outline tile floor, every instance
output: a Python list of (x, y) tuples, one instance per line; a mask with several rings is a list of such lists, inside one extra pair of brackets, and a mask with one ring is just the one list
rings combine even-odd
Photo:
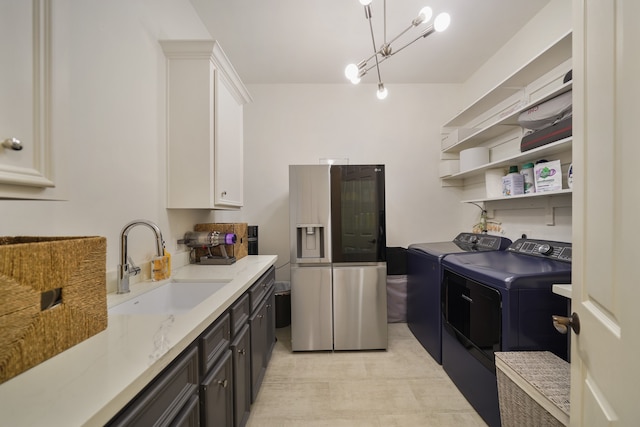
[(436, 363), (413, 336), (405, 323), (389, 324), (389, 347), (387, 351), (338, 352), (291, 352), (289, 327), (276, 329), (278, 339), (257, 400), (252, 406), (247, 427), (296, 427), (300, 426), (325, 427), (376, 427), (487, 426), (452, 383), (440, 365)]

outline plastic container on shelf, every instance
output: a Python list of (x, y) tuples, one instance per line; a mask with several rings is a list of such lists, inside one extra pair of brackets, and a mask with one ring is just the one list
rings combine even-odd
[(535, 182), (534, 165), (535, 164), (531, 163), (524, 164), (520, 173), (523, 177), (523, 181), (524, 193), (525, 194), (535, 193)]
[(497, 198), (502, 196), (502, 179), (504, 176), (504, 168), (495, 168), (493, 169), (489, 169), (485, 171), (485, 182), (486, 196), (489, 198)]
[(504, 196), (510, 196), (524, 194), (524, 180), (522, 175), (518, 171), (518, 166), (510, 166), (508, 174), (502, 178), (502, 187)]

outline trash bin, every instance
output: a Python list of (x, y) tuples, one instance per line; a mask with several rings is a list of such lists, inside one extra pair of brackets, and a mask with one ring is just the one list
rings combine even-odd
[(274, 292), (275, 298), (275, 306), (276, 328), (282, 328), (290, 325), (291, 321), (291, 287), (290, 282), (275, 282), (274, 286), (275, 286)]
[(387, 283), (387, 315), (388, 323), (406, 323), (407, 297), (407, 252), (406, 248), (400, 247), (387, 247)]

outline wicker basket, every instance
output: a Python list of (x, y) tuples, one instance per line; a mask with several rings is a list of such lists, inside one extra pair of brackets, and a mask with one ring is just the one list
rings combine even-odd
[(529, 351), (520, 352), (499, 352), (495, 353), (497, 380), (501, 421), (503, 427), (560, 427), (568, 425), (569, 421), (570, 367), (569, 363), (549, 352)]
[(106, 281), (106, 239), (102, 237), (0, 237), (0, 384), (103, 330), (107, 327)]

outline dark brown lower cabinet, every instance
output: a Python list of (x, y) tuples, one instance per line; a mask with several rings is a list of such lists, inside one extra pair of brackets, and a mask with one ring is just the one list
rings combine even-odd
[(230, 347), (232, 353), (234, 377), (234, 415), (236, 427), (244, 427), (248, 420), (250, 412), (251, 398), (251, 355), (249, 325), (245, 325), (236, 336)]
[(203, 426), (212, 427), (233, 427), (233, 394), (234, 386), (232, 352), (226, 349), (222, 357), (203, 380), (200, 387), (201, 418)]
[(115, 426), (244, 427), (248, 421), (251, 405), (256, 398), (275, 344), (275, 300), (274, 293), (275, 269), (271, 267), (240, 297), (217, 319), (179, 356), (106, 425)]
[(194, 344), (175, 360), (137, 396), (106, 425), (111, 426), (172, 426), (177, 424), (185, 426), (198, 426), (198, 417), (194, 419), (188, 415), (193, 408), (195, 396), (196, 409), (198, 402), (198, 348)]
[(267, 299), (266, 311), (267, 319), (267, 328), (266, 332), (267, 338), (267, 347), (265, 361), (265, 367), (267, 366), (271, 358), (272, 353), (276, 343), (276, 337), (275, 333), (276, 327), (275, 302), (275, 286), (269, 293)]
[(266, 370), (265, 366), (265, 362), (267, 343), (267, 320), (266, 301), (263, 301), (262, 303), (249, 319), (251, 334), (251, 365), (252, 387), (252, 402), (255, 402), (261, 384)]
[(199, 396), (194, 394), (187, 403), (184, 408), (171, 425), (177, 427), (192, 427), (200, 425), (200, 417)]

